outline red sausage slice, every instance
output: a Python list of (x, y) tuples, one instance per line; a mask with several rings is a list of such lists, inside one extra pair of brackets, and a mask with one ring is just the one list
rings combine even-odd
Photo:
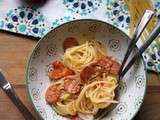
[(54, 61), (52, 64), (55, 70), (56, 68), (59, 69), (64, 68), (64, 64), (60, 61)]
[(109, 57), (103, 57), (105, 58), (98, 59), (97, 62), (94, 63), (86, 67), (81, 71), (80, 76), (81, 80), (86, 83), (90, 82), (89, 81), (92, 77), (93, 76), (102, 75), (104, 72), (106, 75), (110, 74), (117, 75), (120, 67), (120, 64), (117, 62), (113, 60)]
[(111, 65), (110, 74), (117, 75), (118, 75), (119, 70), (121, 65), (119, 63), (115, 61), (114, 60), (112, 67)]
[(95, 70), (93, 66), (91, 65), (86, 67), (81, 71), (80, 76), (80, 77), (83, 83), (87, 83), (90, 81), (88, 81), (92, 76), (95, 72)]
[(76, 38), (72, 37), (69, 37), (65, 39), (63, 43), (63, 47), (64, 51), (68, 48), (72, 48), (71, 47), (79, 45), (78, 40), (77, 42)]
[(72, 77), (68, 78), (70, 77), (64, 79), (64, 86), (65, 90), (72, 94), (74, 94), (79, 93), (80, 89), (80, 81), (75, 78), (70, 78)]
[(60, 90), (57, 86), (53, 85), (49, 87), (46, 92), (45, 97), (46, 101), (50, 104), (55, 104), (58, 100), (60, 96)]
[(50, 71), (48, 74), (49, 78), (52, 80), (57, 80), (69, 75), (73, 75), (76, 73), (74, 71), (64, 66), (64, 64), (60, 61), (56, 61), (52, 63), (54, 69), (52, 70), (54, 71)]

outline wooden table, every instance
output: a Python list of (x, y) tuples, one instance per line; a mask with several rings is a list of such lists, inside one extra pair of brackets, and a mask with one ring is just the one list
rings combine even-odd
[[(5, 73), (6, 78), (8, 79), (13, 86), (16, 92), (25, 105), (28, 107), (31, 112), (35, 115), (35, 114), (30, 102), (27, 97), (26, 92), (25, 70), (25, 66), (28, 58), (37, 40), (33, 38), (26, 37), (5, 32), (0, 31), (0, 67)], [(158, 75), (155, 73), (148, 73), (148, 79), (149, 77), (148, 83), (148, 87), (147, 94), (145, 98), (144, 103), (140, 111), (136, 117), (135, 119), (138, 120), (160, 120), (160, 77), (158, 81)], [(2, 90), (1, 88), (0, 90), (0, 120), (24, 120), (23, 116), (21, 114), (18, 110)]]

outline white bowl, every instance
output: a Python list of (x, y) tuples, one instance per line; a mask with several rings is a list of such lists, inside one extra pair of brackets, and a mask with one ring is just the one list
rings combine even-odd
[[(27, 87), (28, 95), (35, 109), (40, 117), (45, 120), (62, 120), (69, 119), (58, 115), (57, 115), (55, 111), (46, 103), (45, 98), (45, 93), (50, 84), (50, 81), (47, 75), (48, 71), (50, 71), (51, 67), (49, 63), (54, 60), (62, 59), (63, 51), (62, 45), (65, 38), (70, 37), (75, 37), (79, 41), (84, 41), (90, 39), (96, 39), (101, 41), (107, 49), (107, 53), (120, 62), (122, 62), (125, 53), (130, 39), (127, 35), (117, 28), (107, 23), (101, 21), (93, 20), (78, 20), (66, 23), (52, 30), (37, 43), (30, 57), (27, 67), (27, 71), (26, 75), (27, 81)], [(143, 101), (145, 94), (147, 85), (146, 78), (146, 71), (144, 63), (141, 57), (127, 73), (123, 79), (120, 83), (119, 91), (120, 93), (119, 98), (119, 102), (115, 109), (106, 116), (105, 120), (130, 120), (134, 118), (140, 107)], [(137, 49), (136, 47), (131, 55), (132, 57)]]

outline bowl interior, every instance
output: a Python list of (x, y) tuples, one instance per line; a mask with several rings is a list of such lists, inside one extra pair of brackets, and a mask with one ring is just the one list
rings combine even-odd
[[(128, 36), (118, 29), (109, 24), (100, 21), (90, 20), (78, 20), (76, 21), (67, 23), (60, 26), (50, 32), (43, 38), (38, 42), (32, 54), (28, 63), (27, 70), (27, 86), (28, 94), (33, 105), (40, 117), (46, 120), (61, 120), (68, 119), (61, 116), (57, 115), (55, 111), (46, 103), (45, 98), (45, 93), (47, 89), (50, 84), (50, 81), (47, 75), (48, 71), (52, 69), (50, 64), (52, 60), (57, 60), (61, 59), (64, 53), (62, 44), (65, 38), (70, 37), (76, 37), (79, 43), (83, 43), (87, 40), (93, 40), (93, 39), (101, 41), (106, 48), (107, 53), (115, 59), (121, 63), (127, 48), (129, 40), (130, 40)], [(140, 58), (127, 73), (123, 79), (120, 83), (119, 91), (120, 95), (119, 98), (119, 102), (116, 108), (111, 112), (108, 115), (105, 119), (122, 120), (129, 120), (133, 118), (139, 109), (142, 103), (145, 94), (146, 86), (146, 73), (145, 69), (144, 64), (141, 58)], [(137, 49), (135, 48), (130, 56), (132, 57)]]

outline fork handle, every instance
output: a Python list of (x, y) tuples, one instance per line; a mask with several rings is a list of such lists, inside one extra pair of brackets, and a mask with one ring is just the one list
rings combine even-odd
[(136, 46), (136, 44), (140, 37), (143, 32), (151, 19), (154, 13), (153, 11), (149, 10), (145, 10), (145, 11), (142, 18), (141, 19), (138, 25), (138, 27), (136, 27), (136, 29), (134, 33), (133, 37), (129, 44), (127, 51), (122, 62), (119, 72), (119, 75), (121, 73), (123, 69), (125, 64), (126, 64), (128, 58), (131, 53), (132, 49)]
[(160, 21), (159, 21), (151, 33), (149, 37), (144, 44), (144, 45), (141, 46), (141, 47), (135, 55), (131, 60), (126, 66), (122, 72), (121, 72), (119, 76), (121, 80), (122, 77), (123, 79), (123, 77), (132, 66), (135, 62), (142, 54), (149, 46), (158, 35), (159, 35), (160, 31)]
[(20, 110), (23, 116), (24, 116), (25, 120), (36, 120), (29, 110), (27, 108), (22, 102), (16, 94), (13, 88), (11, 87), (8, 89), (4, 90), (8, 96), (17, 107), (19, 110), (19, 112)]

